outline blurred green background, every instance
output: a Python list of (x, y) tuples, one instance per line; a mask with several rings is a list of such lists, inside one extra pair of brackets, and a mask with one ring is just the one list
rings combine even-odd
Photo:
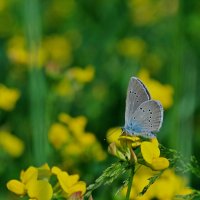
[[(17, 178), (21, 170), (31, 165), (40, 165), (46, 162), (52, 165), (57, 165), (61, 166), (70, 172), (78, 172), (87, 183), (91, 183), (112, 160), (107, 152), (106, 131), (112, 127), (123, 126), (124, 122), (125, 101), (128, 82), (131, 76), (137, 76), (141, 78), (149, 89), (153, 98), (161, 101), (165, 109), (163, 126), (158, 135), (159, 142), (166, 146), (180, 150), (187, 160), (192, 154), (199, 158), (200, 132), (200, 95), (198, 78), (200, 74), (200, 2), (193, 0), (189, 1), (183, 0), (114, 0), (110, 1), (102, 0), (41, 0), (0, 0), (0, 7), (0, 160), (1, 198), (4, 199), (8, 192), (5, 185), (9, 179)], [(58, 124), (66, 119), (74, 121), (72, 127), (68, 124), (69, 130), (77, 129), (78, 135), (85, 141), (83, 148), (87, 147), (87, 151), (81, 151), (72, 135), (70, 140), (62, 138), (64, 130)], [(187, 176), (191, 186), (200, 189), (199, 182), (189, 174)], [(94, 199), (106, 199), (104, 195), (110, 188), (106, 188)], [(64, 143), (67, 148), (63, 151), (61, 147)], [(82, 135), (92, 131), (88, 137)], [(85, 159), (80, 159), (82, 155)]]

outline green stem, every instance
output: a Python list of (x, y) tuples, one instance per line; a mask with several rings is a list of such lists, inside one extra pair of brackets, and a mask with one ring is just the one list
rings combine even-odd
[(130, 195), (133, 181), (133, 177), (135, 172), (135, 167), (134, 165), (131, 169), (130, 177), (128, 185), (128, 187), (126, 195), (126, 200), (129, 200), (130, 199)]

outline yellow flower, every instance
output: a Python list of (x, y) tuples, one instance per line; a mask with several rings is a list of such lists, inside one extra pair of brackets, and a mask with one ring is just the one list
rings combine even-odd
[[(121, 160), (126, 161), (126, 156), (124, 152), (123, 152), (117, 147), (115, 142), (113, 142), (109, 144), (108, 148), (108, 152), (112, 155), (117, 157)], [(127, 157), (131, 158), (130, 157), (130, 155), (129, 153)]]
[(48, 135), (50, 141), (56, 149), (59, 149), (68, 141), (69, 137), (69, 132), (66, 126), (63, 125), (59, 123), (54, 123), (50, 128)]
[(122, 131), (120, 127), (113, 127), (115, 128), (111, 128), (107, 131), (106, 138), (108, 143), (113, 143), (113, 142), (118, 146), (120, 146), (120, 143), (119, 138), (122, 133)]
[(86, 131), (84, 131), (87, 121), (86, 117), (82, 116), (80, 116), (73, 118), (71, 116), (71, 118), (68, 123), (69, 124), (67, 124), (70, 130), (74, 135), (74, 136), (78, 138), (82, 136), (81, 135)]
[(65, 37), (64, 37), (57, 35), (52, 35), (54, 36), (50, 36), (44, 39), (42, 46), (44, 53), (46, 61), (51, 62), (55, 64), (57, 64), (61, 67), (65, 66), (70, 64), (72, 60), (72, 48), (69, 40)]
[(118, 45), (118, 50), (121, 55), (128, 57), (132, 57), (137, 59), (141, 58), (144, 54), (146, 49), (146, 45), (145, 41), (142, 40), (142, 39), (134, 37), (130, 38), (126, 38), (121, 40)]
[(72, 118), (67, 114), (65, 113), (60, 113), (58, 116), (59, 121), (66, 124), (69, 124)]
[[(61, 197), (65, 198), (74, 197), (75, 194), (80, 199), (81, 199), (86, 190), (86, 183), (82, 181), (79, 181), (79, 174), (71, 175), (57, 167), (52, 167), (51, 170), (47, 163), (37, 168), (32, 166), (31, 166), (26, 170), (21, 172), (20, 179), (20, 181), (16, 180), (10, 180), (7, 184), (7, 188), (12, 192), (22, 197), (25, 196), (30, 198), (28, 199), (37, 200), (48, 200), (52, 199), (53, 195), (56, 198), (61, 198)], [(50, 182), (49, 182), (52, 175), (56, 175), (58, 182), (54, 183), (54, 191), (51, 184)]]
[(10, 111), (14, 109), (16, 103), (20, 96), (20, 91), (16, 89), (11, 89), (7, 87), (4, 85), (0, 84), (0, 108), (7, 111)]
[(25, 47), (25, 39), (21, 36), (17, 36), (12, 38), (8, 41), (7, 51), (8, 57), (14, 62), (21, 64), (27, 64), (28, 60), (28, 52)]
[(7, 184), (7, 186), (8, 190), (9, 190), (14, 193), (18, 195), (22, 195), (21, 196), (25, 195), (26, 191), (25, 185), (21, 182), (17, 180), (10, 180)]
[(68, 173), (61, 170), (57, 167), (53, 167), (52, 169), (52, 173), (56, 175), (60, 185), (64, 193), (64, 196), (68, 197), (74, 194), (75, 193), (80, 192), (81, 197), (85, 192), (86, 190), (86, 183), (82, 181), (78, 181), (79, 179), (79, 175), (75, 174), (76, 175), (69, 175)]
[[(8, 56), (12, 62), (22, 65), (23, 63), (26, 67), (30, 60), (31, 54), (26, 48), (26, 42), (24, 38), (25, 37), (19, 36), (15, 36), (9, 40), (7, 48), (7, 52)], [(38, 58), (37, 63), (38, 64), (37, 66), (41, 67), (44, 62), (44, 53), (42, 49), (40, 48), (37, 49), (37, 54)]]
[(69, 70), (68, 73), (71, 78), (76, 80), (77, 81), (81, 83), (86, 83), (92, 81), (94, 77), (95, 71), (93, 66), (91, 65), (87, 65), (85, 69), (83, 69), (79, 67), (74, 67)]
[(45, 164), (40, 167), (37, 168), (32, 166), (25, 170), (26, 171), (22, 170), (20, 176), (20, 181), (16, 180), (10, 180), (7, 184), (7, 188), (12, 192), (18, 195), (23, 196), (28, 195), (29, 199), (45, 200), (49, 200), (51, 199), (53, 194), (53, 190), (51, 185), (48, 181), (51, 175), (51, 171), (48, 165), (49, 164)]
[(50, 200), (52, 198), (53, 194), (53, 190), (51, 185), (48, 181), (42, 180), (36, 180), (32, 182), (28, 185), (27, 190), (28, 195), (31, 199), (44, 200)]
[(169, 167), (169, 162), (166, 158), (162, 157), (160, 157), (160, 152), (159, 148), (156, 143), (146, 141), (141, 143), (141, 151), (143, 158), (148, 166), (152, 169), (155, 170), (162, 170), (168, 167)]
[(133, 20), (133, 21), (136, 25), (141, 26), (152, 24), (158, 21), (164, 17), (168, 16), (173, 15), (177, 12), (178, 8), (179, 1), (175, 0), (170, 4), (170, 8), (168, 5), (168, 1), (166, 0), (152, 1), (154, 0), (129, 0), (129, 4), (131, 13)]
[(21, 195), (22, 196), (26, 194), (27, 189), (29, 185), (30, 184), (35, 181), (37, 180), (38, 172), (36, 168), (31, 166), (32, 167), (29, 167), (26, 171), (22, 171), (20, 176), (20, 180), (22, 181), (14, 180), (10, 180), (7, 184), (7, 188), (12, 192), (18, 195)]
[(64, 78), (60, 80), (60, 81), (55, 87), (55, 89), (58, 94), (59, 95), (63, 97), (67, 96), (71, 97), (69, 96), (73, 96), (74, 92), (74, 90), (71, 83), (68, 79), (69, 78), (64, 77)]
[[(156, 172), (151, 170), (150, 168), (143, 165), (136, 172), (134, 176), (133, 181), (131, 192), (131, 200), (146, 200), (155, 199), (166, 200), (170, 200), (175, 198), (175, 195), (182, 194), (191, 194), (192, 192), (193, 191), (186, 187), (186, 181), (183, 177), (179, 176), (174, 173), (173, 169), (166, 169), (163, 173), (160, 178), (155, 181), (150, 187), (145, 194), (141, 196), (137, 195), (142, 191), (144, 187), (148, 185), (149, 181), (149, 177), (150, 178), (158, 173)], [(124, 189), (122, 192), (123, 195), (125, 195), (127, 189)]]
[[(85, 132), (85, 128), (87, 121), (87, 120), (84, 116), (72, 117), (65, 113), (61, 113), (58, 117), (60, 122), (62, 122), (62, 125), (61, 123), (57, 123), (53, 125), (49, 132), (49, 138), (52, 144), (56, 147), (61, 150), (60, 152), (62, 156), (63, 157), (68, 159), (68, 166), (73, 164), (75, 162), (84, 161), (84, 162), (89, 159), (95, 159), (99, 161), (105, 160), (106, 156), (106, 155), (97, 139), (93, 133)], [(66, 140), (64, 140), (65, 138), (66, 131), (67, 129), (67, 134), (68, 136)], [(62, 134), (61, 133), (57, 134), (59, 130)]]
[(10, 133), (6, 131), (0, 131), (0, 147), (10, 155), (14, 157), (20, 157), (24, 150), (24, 143), (18, 138)]
[(140, 137), (136, 136), (125, 135), (121, 135), (119, 138), (119, 140), (122, 146), (127, 146), (127, 145), (131, 147), (135, 148), (139, 146), (140, 146), (141, 142), (141, 141)]
[(166, 107), (166, 109), (171, 107), (173, 103), (173, 95), (174, 91), (172, 86), (170, 85), (164, 85), (159, 82), (155, 80), (150, 78), (149, 72), (146, 70), (144, 69), (140, 71), (138, 76), (144, 83), (147, 87), (152, 97), (152, 99), (159, 100), (162, 104), (165, 109)]
[(66, 155), (66, 157), (70, 157), (77, 158), (77, 160), (79, 156), (80, 158), (82, 153), (83, 153), (83, 149), (81, 149), (79, 145), (76, 144), (78, 143), (72, 143), (74, 142), (67, 144), (62, 150), (61, 154), (64, 156)]
[(3, 11), (7, 6), (7, 2), (5, 1), (0, 1), (0, 11)]
[(26, 171), (22, 170), (20, 176), (21, 182), (26, 185), (27, 185), (31, 182), (36, 180), (38, 176), (38, 169), (32, 166), (30, 166)]

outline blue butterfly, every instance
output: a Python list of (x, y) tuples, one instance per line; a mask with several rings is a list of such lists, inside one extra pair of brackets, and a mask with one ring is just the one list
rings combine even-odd
[(130, 135), (141, 136), (145, 138), (152, 138), (156, 135), (152, 132), (158, 132), (160, 129), (162, 125), (163, 119), (163, 108), (159, 101), (151, 100), (150, 94), (144, 84), (139, 79), (135, 77), (131, 77), (128, 87), (127, 94), (126, 102), (125, 117), (125, 124), (123, 128), (122, 127), (123, 132), (124, 132)]

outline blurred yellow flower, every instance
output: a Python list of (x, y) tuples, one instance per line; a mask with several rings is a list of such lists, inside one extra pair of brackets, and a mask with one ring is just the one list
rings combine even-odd
[(142, 141), (140, 148), (141, 146), (141, 151), (143, 158), (148, 166), (152, 169), (155, 170), (161, 170), (165, 169), (169, 167), (169, 162), (166, 158), (162, 157), (160, 157), (160, 151), (158, 146), (157, 143), (145, 141), (143, 143)]
[(58, 116), (59, 121), (67, 125), (69, 124), (72, 118), (72, 117), (65, 113), (60, 113)]
[(1, 1), (0, 2), (0, 11), (3, 11), (7, 5), (6, 1), (7, 2), (8, 1), (3, 0)]
[(54, 63), (60, 66), (61, 67), (63, 67), (70, 64), (72, 60), (72, 48), (69, 40), (65, 37), (58, 35), (53, 35), (45, 38), (42, 44), (42, 48), (44, 53), (45, 61), (45, 63)]
[(60, 121), (66, 124), (71, 132), (78, 138), (80, 138), (80, 134), (81, 135), (85, 132), (84, 130), (87, 123), (87, 121), (86, 117), (82, 116), (74, 117), (74, 118), (70, 116), (65, 113), (61, 113), (58, 117)]
[[(70, 64), (72, 60), (72, 48), (69, 40), (65, 37), (57, 35), (52, 35), (54, 36), (49, 36), (43, 39), (41, 46), (38, 47), (37, 52), (37, 65), (40, 67), (45, 65), (49, 71), (50, 72), (51, 72), (51, 68), (52, 66), (56, 66), (63, 67)], [(26, 47), (27, 45), (24, 37), (20, 36), (15, 36), (8, 41), (7, 48), (7, 54), (11, 61), (12, 61), (17, 64), (20, 64), (27, 65), (30, 61), (31, 54)]]
[(18, 138), (10, 133), (6, 131), (0, 131), (0, 148), (1, 148), (10, 155), (14, 157), (18, 157), (21, 156), (24, 150), (24, 145), (23, 141)]
[(159, 100), (165, 109), (167, 109), (171, 107), (173, 103), (173, 96), (174, 90), (172, 86), (170, 85), (164, 85), (157, 81), (153, 79), (151, 79), (148, 71), (144, 69), (143, 69), (139, 72), (138, 76), (143, 82), (147, 87), (152, 97), (152, 99)]
[(63, 77), (65, 78), (61, 79), (55, 87), (56, 92), (62, 97), (65, 97), (66, 96), (70, 98), (70, 97), (74, 95), (75, 92), (73, 87), (72, 86), (71, 82), (70, 81), (67, 77)]
[[(18, 64), (27, 66), (27, 65), (30, 61), (31, 54), (26, 47), (27, 45), (24, 37), (22, 36), (16, 36), (12, 38), (8, 41), (7, 48), (7, 54), (10, 60), (15, 63)], [(44, 52), (41, 47), (38, 47), (37, 52), (37, 57), (36, 59), (37, 67), (41, 67), (44, 63), (44, 58), (45, 60), (44, 53)]]
[[(47, 7), (48, 10), (46, 10), (47, 19), (47, 23), (53, 23), (53, 24), (57, 22), (58, 23), (64, 19), (65, 19), (71, 15), (76, 7), (76, 2), (75, 0), (71, 0), (65, 1), (60, 0), (58, 1), (51, 1)], [(56, 24), (57, 26), (59, 25), (57, 24)]]
[[(154, 182), (143, 196), (138, 195), (149, 182), (149, 178), (157, 174), (156, 173), (156, 172), (151, 170), (150, 168), (143, 166), (141, 166), (137, 171), (135, 175), (134, 176), (133, 183), (131, 191), (131, 200), (148, 200), (153, 199), (166, 200), (170, 200), (175, 198), (175, 195), (182, 194), (189, 194), (193, 191), (186, 187), (186, 182), (184, 178), (180, 176), (176, 175), (172, 169), (168, 169), (164, 171), (160, 178)], [(124, 194), (126, 193), (126, 189), (124, 189), (122, 193)]]
[(75, 80), (81, 83), (87, 83), (93, 80), (95, 74), (95, 70), (93, 66), (91, 65), (89, 65), (85, 67), (85, 69), (78, 67), (74, 67), (68, 70), (68, 74), (70, 78)]
[(68, 141), (69, 137), (69, 132), (66, 126), (63, 125), (59, 123), (53, 123), (55, 124), (51, 125), (48, 136), (49, 140), (53, 145), (56, 149), (59, 149)]
[(9, 58), (14, 62), (20, 64), (27, 64), (28, 60), (28, 56), (29, 56), (27, 51), (25, 47), (26, 46), (24, 37), (20, 36), (16, 36), (12, 38), (8, 41), (7, 48), (7, 53)]
[(118, 50), (121, 55), (128, 57), (132, 57), (137, 59), (141, 58), (144, 54), (146, 50), (146, 45), (145, 41), (141, 39), (136, 37), (131, 37), (133, 38), (125, 38), (121, 40), (118, 44)]
[(20, 91), (16, 89), (13, 89), (9, 88), (2, 84), (0, 84), (0, 109), (7, 110), (5, 111), (9, 111), (13, 110), (16, 104), (16, 103), (20, 96)]
[(177, 0), (175, 0), (169, 4), (168, 0), (161, 0), (157, 1), (151, 0), (129, 0), (129, 5), (130, 9), (134, 24), (138, 25), (139, 26), (152, 24), (158, 21), (164, 17), (176, 14), (178, 7), (179, 1)]
[[(52, 144), (56, 149), (60, 151), (61, 155), (65, 160), (66, 157), (69, 162), (67, 162), (68, 167), (69, 165), (71, 166), (77, 162), (80, 162), (88, 160), (93, 159), (100, 161), (105, 159), (106, 158), (106, 154), (103, 150), (101, 145), (93, 133), (86, 132), (85, 129), (87, 121), (86, 117), (82, 116), (74, 117), (72, 117), (65, 113), (60, 113), (58, 117), (60, 123), (56, 123), (52, 125), (49, 131), (49, 139)], [(66, 136), (67, 133), (67, 138)]]
[(83, 153), (83, 149), (81, 149), (79, 145), (75, 145), (75, 142), (72, 141), (72, 142), (65, 145), (65, 147), (63, 147), (62, 152), (61, 152), (63, 156), (69, 157), (76, 158), (76, 157), (81, 155)]

